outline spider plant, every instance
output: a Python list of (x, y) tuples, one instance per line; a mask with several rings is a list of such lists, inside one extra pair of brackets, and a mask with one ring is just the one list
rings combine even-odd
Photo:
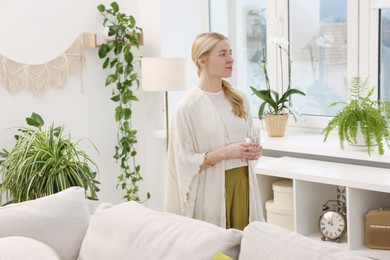
[(82, 150), (79, 147), (81, 140), (74, 142), (71, 139), (70, 135), (65, 135), (64, 130), (64, 126), (56, 127), (52, 125), (43, 130), (42, 127), (44, 123), (43, 119), (37, 114), (33, 113), (31, 117), (26, 119), (27, 123), (33, 128), (23, 127), (18, 129), (18, 133), (15, 137), (16, 141), (15, 147), (9, 152), (4, 149), (0, 154), (0, 172), (2, 179), (0, 194), (0, 198), (5, 195), (9, 203), (15, 203), (34, 199), (59, 192), (72, 186), (79, 186), (85, 188), (87, 197), (91, 199), (97, 199), (98, 186), (99, 182), (95, 179), (97, 174), (97, 166), (89, 156)]

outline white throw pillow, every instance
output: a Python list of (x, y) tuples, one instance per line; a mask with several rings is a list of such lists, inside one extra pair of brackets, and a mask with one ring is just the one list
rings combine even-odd
[(278, 226), (263, 222), (252, 222), (244, 229), (239, 260), (270, 260), (268, 259), (277, 260), (300, 260), (304, 259), (317, 260), (354, 260), (369, 259), (339, 247), (333, 246), (326, 242), (316, 241), (299, 234)]
[(0, 259), (9, 260), (60, 260), (59, 256), (56, 253), (50, 246), (39, 241), (35, 240), (31, 238), (19, 236), (8, 237), (0, 238)]
[(227, 230), (205, 222), (165, 212), (154, 211), (136, 202), (126, 202), (115, 206), (110, 204), (102, 204), (96, 211), (92, 217), (87, 233), (81, 247), (80, 252), (79, 259), (83, 260), (114, 259), (166, 259), (168, 260), (197, 259), (201, 260), (210, 259), (219, 251), (235, 259), (238, 259), (240, 241), (242, 237), (242, 231), (234, 229)]
[(62, 260), (77, 259), (80, 247), (87, 230), (90, 218), (88, 207), (85, 198), (84, 188), (76, 187), (72, 187), (61, 192), (34, 200), (9, 205), (0, 208), (0, 237), (15, 236), (20, 236), (29, 237), (47, 244), (55, 250)]

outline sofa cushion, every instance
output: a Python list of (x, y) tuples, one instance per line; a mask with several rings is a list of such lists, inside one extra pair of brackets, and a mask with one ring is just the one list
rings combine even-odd
[(0, 259), (15, 260), (43, 260), (41, 259), (50, 260), (60, 260), (60, 259), (56, 252), (49, 246), (37, 240), (31, 238), (19, 236), (8, 237), (0, 238)]
[(238, 259), (239, 247), (242, 236), (242, 231), (233, 229), (227, 230), (205, 222), (165, 212), (154, 211), (136, 202), (127, 202), (116, 205), (103, 204), (99, 207), (91, 218), (91, 221), (80, 251), (79, 260), (102, 259), (167, 259), (171, 260), (182, 259), (212, 259), (216, 252), (220, 251), (234, 259)]
[(284, 228), (263, 222), (252, 222), (244, 229), (239, 260), (260, 260), (264, 259), (283, 260), (287, 259), (292, 260), (300, 260), (304, 259), (317, 260), (353, 260), (368, 259), (352, 252), (332, 245), (328, 242), (316, 241), (299, 234), (291, 231)]
[(76, 259), (83, 239), (86, 233), (89, 224), (90, 216), (85, 198), (85, 194), (84, 189), (77, 187), (70, 188), (55, 194), (37, 199), (20, 203), (8, 205), (0, 208), (0, 237), (15, 236), (20, 236), (29, 237), (42, 242), (52, 247), (63, 260), (72, 259)]

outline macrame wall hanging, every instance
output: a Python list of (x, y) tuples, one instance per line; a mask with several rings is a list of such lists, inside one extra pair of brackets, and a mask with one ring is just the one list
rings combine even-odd
[(0, 81), (10, 93), (14, 94), (24, 90), (29, 91), (35, 95), (40, 96), (49, 88), (55, 88), (59, 89), (64, 87), (70, 75), (80, 75), (84, 67), (85, 59), (84, 47), (82, 38), (80, 35), (64, 53), (52, 60), (46, 63), (33, 65), (16, 62), (0, 54)]

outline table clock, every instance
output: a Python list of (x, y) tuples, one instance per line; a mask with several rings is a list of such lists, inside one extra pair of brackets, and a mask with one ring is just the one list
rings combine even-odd
[(321, 238), (323, 241), (327, 239), (330, 240), (334, 240), (340, 243), (347, 230), (346, 212), (346, 208), (345, 203), (338, 200), (328, 200), (322, 207), (323, 212), (319, 218), (318, 225), (319, 231), (321, 235)]

